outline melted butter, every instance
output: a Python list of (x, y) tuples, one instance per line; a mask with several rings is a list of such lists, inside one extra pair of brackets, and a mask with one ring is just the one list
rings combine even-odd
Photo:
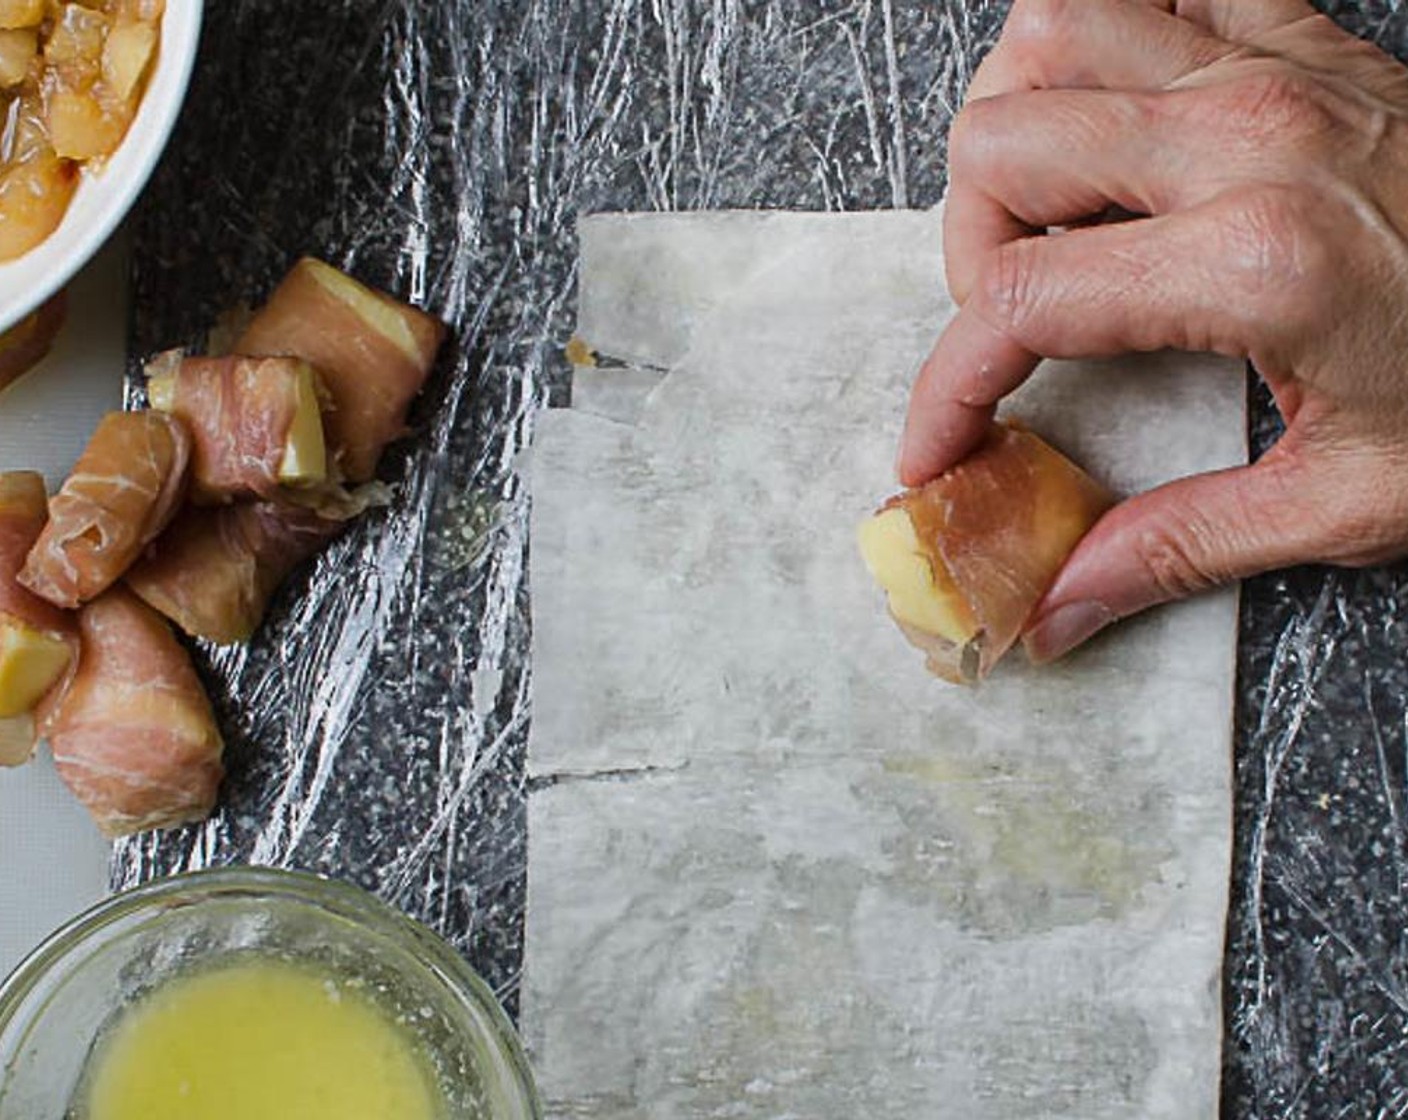
[(265, 1120), (283, 1116), (305, 1120), (440, 1120), (445, 1109), (428, 1060), (410, 1035), (369, 998), (344, 983), (292, 965), (264, 959), (195, 974), (163, 986), (125, 1013), (96, 1049), (80, 1114), (86, 1120)]

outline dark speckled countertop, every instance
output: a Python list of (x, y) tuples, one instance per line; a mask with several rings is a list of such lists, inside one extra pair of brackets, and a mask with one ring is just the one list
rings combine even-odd
[[(455, 339), (415, 417), (416, 437), (392, 455), (383, 474), (400, 487), (397, 504), (368, 518), (282, 596), (275, 618), (248, 651), (202, 651), (230, 739), (226, 810), (204, 828), (121, 844), (113, 880), (122, 885), (179, 869), (245, 861), (308, 868), (357, 880), (442, 931), (515, 1007), (522, 951), (527, 693), (526, 495), (512, 468), (540, 404), (567, 391), (561, 350), (573, 326), (576, 215), (597, 210), (753, 207), (832, 209), (932, 206), (943, 192), (946, 129), (976, 62), (995, 37), (1008, 4), (981, 0), (755, 0), (332, 0), (317, 4), (211, 0), (195, 84), (175, 141), (135, 217), (133, 360), (176, 343), (198, 344), (221, 312), (263, 295), (296, 255), (311, 251), (430, 307), (454, 325)], [(1408, 780), (1408, 572), (1396, 569), (1359, 573), (1300, 571), (1253, 581), (1243, 597), (1236, 753), (1237, 832), (1226, 972), (1225, 1117), (1382, 1117), (1408, 1115), (1408, 846), (1402, 824)], [(1343, 24), (1397, 52), (1408, 52), (1408, 7), (1370, 0), (1325, 5)], [(1255, 391), (1257, 446), (1274, 434), (1274, 416)]]

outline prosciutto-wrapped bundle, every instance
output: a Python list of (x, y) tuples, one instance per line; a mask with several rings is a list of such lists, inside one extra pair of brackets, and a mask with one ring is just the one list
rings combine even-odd
[(27, 372), (47, 354), (66, 318), (66, 292), (62, 290), (0, 335), (0, 389), (4, 388)]
[(49, 505), (49, 520), (18, 578), (25, 587), (55, 605), (71, 609), (98, 596), (121, 577), (147, 544), (156, 538), (177, 512), (184, 494), (192, 441), (182, 422), (161, 412), (123, 412), (104, 417), (64, 485)]
[(123, 588), (109, 591), (83, 608), (79, 616), (82, 646), (78, 667), (67, 686), (45, 703), (40, 723), (62, 779), (108, 836), (117, 836), (204, 819), (212, 810), (221, 778), (223, 745), (208, 700), (188, 656), (163, 619)]
[(1115, 501), (1109, 491), (1034, 434), (1014, 424), (995, 424), (976, 453), (930, 484), (895, 497), (859, 529), (860, 546), (869, 569), (887, 593), (891, 613), (911, 642), (926, 652), (931, 671), (957, 684), (980, 680), (1015, 643), (1032, 612), (1079, 541)]
[(318, 369), (334, 405), (325, 419), (329, 447), (338, 455), (342, 475), (353, 484), (371, 480), (384, 447), (404, 434), (408, 406), (423, 387), (445, 333), (444, 325), (427, 313), (367, 287), (320, 261), (307, 258), (298, 262), (235, 343), (235, 353), (256, 356), (297, 356)]
[(291, 572), (346, 527), (345, 522), (326, 519), (307, 509), (273, 503), (252, 503), (213, 509), (188, 509), (157, 542), (146, 557), (127, 574), (127, 585), (142, 599), (191, 635), (224, 645), (250, 639), (263, 618), (273, 594)]
[(42, 477), (29, 471), (0, 474), (0, 765), (19, 765), (31, 756), (36, 736), (30, 712), (68, 670), (77, 648), (77, 631), (72, 617), (30, 593), (17, 582), (16, 575), (47, 520), (47, 495)]
[(191, 477), (193, 502), (215, 505), (245, 496), (273, 497), (283, 486), (310, 486), (326, 481), (327, 467), (318, 377), (311, 366), (298, 358), (186, 357), (167, 372), (158, 372), (147, 384), (152, 407), (182, 419), (193, 438)]

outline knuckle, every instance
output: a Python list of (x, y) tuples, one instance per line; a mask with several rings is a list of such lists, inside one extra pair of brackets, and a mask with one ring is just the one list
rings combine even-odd
[(981, 174), (992, 146), (991, 142), (996, 132), (994, 118), (1001, 102), (1001, 98), (985, 98), (967, 103), (955, 118), (949, 136), (948, 158), (951, 171), (956, 175), (972, 173)]
[(1035, 295), (1039, 279), (1036, 273), (1036, 258), (1028, 241), (1015, 241), (998, 246), (989, 252), (979, 269), (976, 286), (983, 307), (992, 325), (1019, 336), (1035, 310)]
[(1333, 247), (1320, 233), (1320, 203), (1305, 190), (1287, 185), (1266, 185), (1248, 192), (1224, 219), (1221, 232), (1223, 255), (1242, 293), (1269, 314), (1296, 315), (1316, 305), (1334, 271)]
[(1004, 28), (1000, 48), (1018, 72), (1024, 75), (1026, 82), (1040, 86), (1046, 84), (1041, 76), (1046, 69), (1048, 60), (1066, 55), (1077, 45), (1074, 41), (1077, 35), (1078, 5), (1087, 0), (1016, 0)]
[(1135, 541), (1135, 559), (1163, 600), (1173, 600), (1185, 598), (1209, 590), (1227, 581), (1227, 574), (1218, 570), (1204, 558), (1212, 552), (1207, 546), (1211, 531), (1197, 516), (1187, 518), (1175, 525), (1165, 524), (1149, 527)]
[(1004, 30), (1004, 36), (1010, 43), (1021, 46), (1041, 46), (1059, 42), (1071, 26), (1077, 5), (1085, 0), (1018, 0), (1013, 6)]
[(1327, 101), (1324, 89), (1315, 78), (1287, 67), (1280, 66), (1256, 72), (1227, 83), (1218, 104), (1213, 109), (1221, 123), (1250, 144), (1259, 147), (1294, 145), (1299, 148), (1317, 148), (1333, 139), (1337, 123)]
[(1002, 32), (1009, 41), (1021, 44), (1036, 44), (1057, 37), (1070, 20), (1071, 6), (1070, 0), (1017, 0), (1007, 18), (1007, 24)]

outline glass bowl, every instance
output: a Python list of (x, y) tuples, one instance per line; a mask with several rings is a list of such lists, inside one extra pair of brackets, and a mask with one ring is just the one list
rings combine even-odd
[(448, 1105), (446, 1120), (539, 1120), (541, 1110), (526, 1061), (512, 1027), (487, 986), (448, 945), (421, 926), (356, 887), (302, 873), (253, 868), (225, 868), (172, 877), (111, 897), (56, 932), (0, 985), (0, 1120), (82, 1120), (76, 1106), (88, 1058), (99, 1038), (124, 1010), (165, 982), (202, 969), (259, 957), (305, 966), (341, 981), (352, 981), (409, 1031), (431, 1061)]

